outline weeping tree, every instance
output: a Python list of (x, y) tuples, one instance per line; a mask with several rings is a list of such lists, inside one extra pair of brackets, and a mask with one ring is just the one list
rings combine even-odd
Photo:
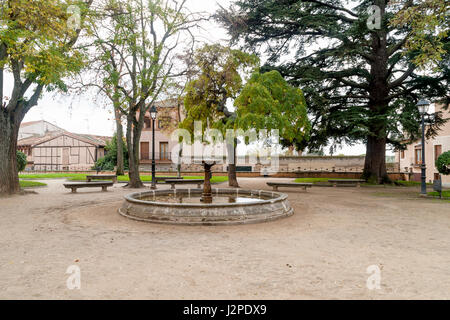
[(101, 71), (100, 76), (101, 80), (99, 85), (113, 103), (116, 114), (116, 120), (120, 116), (126, 118), (126, 141), (128, 150), (129, 164), (130, 188), (139, 188), (143, 187), (139, 172), (139, 151), (141, 134), (144, 124), (144, 116), (155, 102), (161, 97), (172, 78), (185, 74), (183, 67), (177, 66), (177, 52), (193, 45), (194, 39), (190, 29), (197, 27), (199, 22), (203, 20), (201, 16), (189, 12), (186, 7), (186, 1), (164, 0), (147, 1), (139, 0), (104, 0), (99, 9), (103, 18), (93, 29), (94, 43)]
[[(84, 61), (84, 56), (82, 51), (75, 48), (75, 44), (81, 31), (82, 20), (93, 0), (84, 1), (36, 0), (30, 1), (20, 0), (0, 1), (0, 195), (17, 193), (20, 189), (18, 175), (18, 169), (16, 153), (17, 147), (18, 132), (22, 121), (31, 108), (35, 106), (44, 90), (67, 90), (63, 79), (78, 72), (82, 68)], [(7, 88), (11, 88), (9, 92), (5, 92), (5, 83), (9, 79)]]
[[(239, 0), (228, 9), (221, 8), (215, 17), (226, 27), (234, 43), (242, 43), (246, 49), (265, 54), (268, 60), (262, 70), (278, 70), (290, 83), (303, 89), (312, 123), (311, 140), (298, 143), (297, 148), (302, 150), (307, 147), (318, 150), (322, 147), (331, 143), (333, 148), (343, 143), (365, 142), (367, 150), (363, 177), (379, 184), (388, 181), (386, 166), (386, 146), (404, 148), (404, 142), (416, 140), (420, 136), (419, 123), (420, 116), (415, 105), (420, 98), (443, 101), (448, 106), (450, 94), (449, 79), (449, 53), (447, 5), (434, 7), (436, 3), (445, 3), (440, 0), (429, 0), (425, 6), (421, 5), (424, 1), (396, 1), (391, 4), (385, 0), (362, 0), (351, 2), (340, 0)], [(438, 113), (427, 134), (431, 136), (436, 134), (440, 126), (445, 122), (442, 113)], [(435, 67), (424, 70), (426, 62), (431, 62)], [(422, 22), (412, 24), (411, 17), (416, 21)], [(424, 36), (420, 30), (427, 30)]]
[(244, 87), (239, 97), (235, 100), (236, 114), (236, 119), (234, 123), (234, 129), (249, 130), (254, 130), (258, 132), (261, 130), (267, 130), (269, 134), (271, 130), (279, 130), (278, 134), (281, 144), (286, 147), (298, 145), (308, 140), (311, 126), (307, 115), (307, 108), (305, 99), (302, 91), (288, 84), (284, 78), (275, 70), (261, 74), (259, 71), (254, 73)]
[[(209, 125), (213, 128), (221, 129), (225, 137), (225, 130), (233, 127), (234, 122), (236, 118), (236, 114), (227, 108), (227, 103), (237, 98), (243, 87), (244, 83), (241, 75), (251, 71), (258, 66), (259, 60), (256, 56), (248, 54), (238, 50), (233, 50), (215, 43), (214, 45), (206, 45), (197, 51), (194, 58), (194, 63), (198, 69), (198, 73), (191, 82), (189, 82), (185, 91), (184, 105), (186, 112), (186, 117), (179, 127), (194, 132), (194, 121), (201, 121), (204, 129)], [(237, 180), (236, 167), (236, 151), (237, 139), (234, 139), (234, 144), (228, 147), (229, 170), (228, 168), (229, 184), (232, 187), (239, 187)]]

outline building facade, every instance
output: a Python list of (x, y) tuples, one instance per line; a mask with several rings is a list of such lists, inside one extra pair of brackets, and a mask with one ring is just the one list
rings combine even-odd
[[(450, 150), (450, 120), (442, 127), (438, 136), (432, 139), (425, 140), (425, 161), (427, 168), (426, 174), (427, 176), (427, 182), (432, 182), (440, 177), (435, 165), (437, 159), (441, 154)], [(409, 146), (406, 150), (396, 152), (396, 160), (399, 164), (401, 171), (410, 173), (411, 180), (416, 181), (421, 181), (422, 149), (422, 145), (421, 141), (417, 141)], [(441, 111), (444, 113), (444, 118), (450, 118), (450, 110), (445, 110), (442, 105), (436, 105), (436, 112)], [(443, 184), (450, 185), (450, 176), (442, 176)]]
[(111, 138), (98, 136), (77, 134), (68, 132), (44, 121), (40, 121), (32, 124), (25, 123), (21, 126), (21, 130), (20, 136), (25, 137), (18, 141), (18, 149), (26, 154), (28, 162), (27, 170), (38, 171), (84, 171), (91, 170), (98, 159), (105, 156), (105, 149), (106, 141)]
[[(184, 109), (182, 104), (179, 105), (177, 99), (172, 99), (158, 102), (154, 103), (158, 111), (157, 118), (155, 121), (155, 158), (157, 165), (158, 171), (168, 171), (175, 170), (176, 168), (172, 161), (172, 151), (177, 143), (171, 139), (171, 133), (177, 128), (179, 123), (184, 119)], [(143, 171), (151, 170), (152, 156), (152, 119), (148, 111), (144, 119), (144, 127), (141, 135), (140, 144), (140, 166)]]

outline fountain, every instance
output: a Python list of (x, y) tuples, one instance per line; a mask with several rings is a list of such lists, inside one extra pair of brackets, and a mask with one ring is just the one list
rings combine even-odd
[(203, 161), (205, 176), (204, 189), (155, 190), (127, 195), (119, 213), (123, 216), (134, 220), (155, 223), (189, 225), (233, 225), (265, 222), (291, 216), (294, 212), (288, 200), (288, 196), (279, 192), (233, 189), (215, 189), (211, 188), (212, 168), (217, 162), (209, 161)]
[(204, 161), (202, 162), (204, 169), (205, 172), (204, 177), (205, 177), (203, 193), (201, 199), (202, 202), (206, 204), (210, 204), (213, 202), (212, 191), (211, 183), (212, 173), (211, 168), (217, 163), (214, 161)]

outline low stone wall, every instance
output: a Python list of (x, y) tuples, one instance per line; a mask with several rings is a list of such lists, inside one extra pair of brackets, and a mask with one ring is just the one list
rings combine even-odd
[[(353, 179), (360, 179), (362, 175), (362, 172), (349, 172), (305, 171), (303, 172), (281, 172), (268, 176), (268, 178), (290, 178), (294, 179), (299, 178), (308, 178)], [(394, 172), (390, 172), (388, 175), (392, 181), (401, 180), (409, 181), (408, 173)], [(245, 177), (252, 178), (262, 177), (261, 172), (238, 172), (236, 176), (243, 178)], [(201, 176), (205, 173), (202, 171), (183, 171), (181, 176)], [(63, 172), (70, 174), (96, 174), (96, 171), (85, 171), (79, 172), (71, 171), (69, 172)], [(162, 172), (158, 171), (156, 175), (163, 176), (175, 176), (177, 172)], [(228, 172), (213, 172), (214, 176), (227, 176)], [(62, 173), (60, 172), (30, 172), (30, 174), (49, 173)], [(151, 172), (141, 172), (141, 175), (151, 175)], [(113, 172), (101, 172), (101, 174), (116, 174)]]
[[(304, 156), (300, 157), (296, 156), (283, 156), (278, 158), (278, 172), (292, 172), (305, 171), (310, 172), (314, 171), (345, 172), (360, 172), (364, 170), (365, 156)], [(237, 160), (237, 166), (248, 167), (252, 167), (252, 172), (259, 172), (271, 166), (268, 161), (261, 158), (257, 164), (251, 163), (249, 157), (239, 157)], [(202, 166), (198, 164), (182, 164), (182, 171), (191, 172), (197, 172), (202, 171)], [(176, 172), (177, 166), (173, 164), (157, 164), (157, 171)], [(219, 164), (213, 167), (213, 172), (227, 172), (228, 164)], [(399, 172), (400, 170), (398, 163), (387, 163), (387, 170), (391, 172)], [(151, 164), (144, 164), (140, 166), (142, 171), (151, 171)]]

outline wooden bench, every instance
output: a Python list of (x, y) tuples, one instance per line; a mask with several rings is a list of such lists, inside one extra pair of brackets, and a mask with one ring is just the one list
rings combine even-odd
[(108, 187), (111, 187), (115, 184), (112, 182), (83, 182), (79, 183), (68, 183), (64, 184), (64, 187), (72, 190), (72, 193), (76, 193), (78, 188), (92, 188), (101, 187), (103, 192), (106, 192)]
[(198, 179), (172, 179), (164, 181), (167, 184), (171, 184), (171, 188), (172, 190), (176, 188), (174, 187), (177, 185), (183, 184), (181, 185), (188, 184), (197, 184), (197, 186), (200, 190), (202, 184), (204, 184), (204, 180)]
[(333, 184), (333, 187), (344, 186), (355, 186), (359, 188), (361, 187), (361, 183), (365, 183), (366, 182), (365, 180), (357, 179), (346, 179), (348, 180), (340, 179), (331, 179), (327, 181), (332, 184)]
[(114, 182), (112, 183), (117, 183), (118, 180), (117, 175), (87, 175), (86, 178), (87, 182), (91, 182), (93, 180), (110, 180)]
[(313, 184), (311, 183), (298, 183), (280, 182), (268, 182), (267, 184), (268, 186), (273, 187), (274, 191), (278, 191), (279, 187), (296, 188), (304, 188), (305, 192), (307, 189), (308, 188), (312, 188)]
[(164, 182), (168, 180), (180, 180), (176, 177), (172, 177), (174, 176), (170, 177), (157, 177), (155, 178), (156, 182)]

